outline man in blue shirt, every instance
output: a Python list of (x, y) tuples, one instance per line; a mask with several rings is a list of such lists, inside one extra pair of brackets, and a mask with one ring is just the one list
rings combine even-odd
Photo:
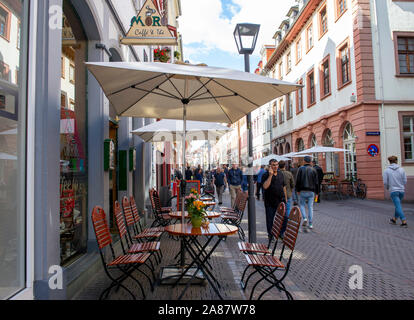
[(260, 196), (262, 188), (262, 178), (264, 173), (266, 172), (265, 167), (263, 164), (257, 174), (256, 189), (256, 194), (257, 200), (260, 200)]
[(231, 198), (231, 205), (233, 208), (237, 193), (238, 190), (241, 190), (242, 180), (243, 182), (243, 176), (242, 171), (238, 168), (238, 164), (233, 164), (231, 169), (229, 170), (228, 175), (228, 181)]
[(227, 182), (226, 176), (225, 174), (220, 167), (217, 167), (217, 169), (213, 176), (213, 183), (216, 187), (216, 191), (218, 196), (219, 201), (219, 205), (222, 205), (222, 196), (224, 191), (224, 187)]

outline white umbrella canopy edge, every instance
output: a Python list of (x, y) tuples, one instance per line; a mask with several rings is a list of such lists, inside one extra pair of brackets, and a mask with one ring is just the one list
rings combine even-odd
[(296, 153), (296, 155), (308, 154), (317, 153), (337, 152), (350, 152), (350, 150), (339, 148), (328, 147), (320, 146), (316, 146)]
[(268, 165), (270, 160), (274, 159), (278, 161), (288, 161), (292, 160), (287, 157), (278, 155), (271, 154), (273, 155), (270, 155), (263, 158), (259, 159), (253, 161), (253, 165), (255, 166)]

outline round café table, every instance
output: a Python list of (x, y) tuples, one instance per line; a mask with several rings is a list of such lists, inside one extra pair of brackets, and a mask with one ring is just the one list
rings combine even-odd
[[(191, 282), (197, 274), (199, 270), (201, 271), (220, 299), (224, 300), (220, 294), (219, 289), (221, 286), (213, 274), (214, 268), (209, 269), (206, 265), (207, 261), (218, 246), (227, 236), (232, 235), (238, 232), (238, 228), (236, 226), (217, 223), (210, 223), (207, 227), (195, 228), (190, 224), (183, 224), (179, 224), (169, 225), (165, 227), (165, 231), (171, 235), (180, 237), (182, 240), (184, 245), (184, 249), (188, 252), (192, 259), (192, 261), (186, 268), (178, 278), (174, 285), (175, 287), (188, 271), (195, 265), (197, 266), (196, 270), (192, 276), (187, 282), (185, 287), (178, 299), (181, 300), (181, 299), (188, 288)], [(202, 247), (196, 239), (201, 236), (205, 236), (208, 239)], [(208, 252), (207, 250), (208, 246), (214, 238), (218, 238), (216, 242)]]

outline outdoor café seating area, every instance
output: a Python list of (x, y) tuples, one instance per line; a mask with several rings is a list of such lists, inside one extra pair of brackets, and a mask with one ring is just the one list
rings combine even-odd
[[(104, 210), (98, 206), (94, 208), (91, 217), (96, 236), (105, 276), (103, 289), (98, 299), (131, 299), (135, 300), (148, 299), (184, 300), (201, 299), (217, 300), (222, 299), (273, 299), (278, 295), (283, 299), (294, 299), (283, 283), (284, 273), (273, 274), (277, 270), (287, 271), (292, 260), (292, 256), (300, 223), (301, 215), (298, 207), (293, 208), (285, 226), (283, 224), (286, 208), (282, 204), (276, 215), (272, 232), (276, 241), (268, 243), (262, 239), (256, 243), (248, 243), (243, 229), (246, 225), (243, 216), (247, 201), (247, 193), (239, 192), (233, 206), (217, 206), (214, 195), (206, 194), (201, 195), (191, 190), (201, 202), (207, 203), (204, 217), (201, 226), (194, 225), (193, 216), (187, 202), (183, 217), (178, 197), (169, 207), (162, 207), (158, 191), (150, 188), (149, 192), (152, 212), (147, 216), (138, 210), (133, 196), (123, 198), (121, 202), (115, 202), (113, 211), (116, 228), (115, 234), (110, 233)], [(234, 260), (243, 262), (239, 265), (234, 265)]]

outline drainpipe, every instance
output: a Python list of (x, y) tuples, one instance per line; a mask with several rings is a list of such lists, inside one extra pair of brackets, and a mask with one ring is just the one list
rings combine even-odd
[(375, 31), (376, 29), (375, 36), (376, 46), (378, 49), (379, 73), (378, 71), (379, 79), (380, 92), (381, 108), (380, 106), (381, 112), (381, 121), (384, 133), (380, 136), (381, 146), (382, 144), (383, 153), (386, 157), (387, 153), (387, 145), (385, 135), (386, 131), (385, 122), (384, 99), (384, 81), (381, 70), (382, 70), (382, 59), (380, 43), (380, 35), (379, 37), (380, 32), (378, 26), (377, 6), (376, 1), (371, 1), (373, 8), (373, 23), (371, 27), (375, 26)]

